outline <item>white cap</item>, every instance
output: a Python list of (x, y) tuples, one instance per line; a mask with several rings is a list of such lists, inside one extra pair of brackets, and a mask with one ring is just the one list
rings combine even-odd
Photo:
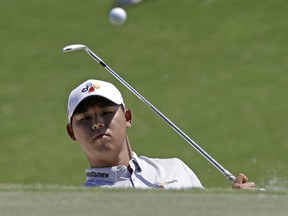
[(86, 98), (90, 96), (101, 96), (115, 103), (116, 104), (125, 106), (123, 98), (120, 92), (113, 84), (103, 81), (90, 79), (81, 84), (73, 90), (72, 91), (69, 96), (68, 101), (68, 121), (70, 122), (73, 114), (76, 108), (79, 104), (82, 101)]

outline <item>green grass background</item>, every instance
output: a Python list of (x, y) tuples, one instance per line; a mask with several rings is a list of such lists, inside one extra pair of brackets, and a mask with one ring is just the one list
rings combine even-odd
[(123, 93), (128, 107), (132, 108), (134, 115), (134, 125), (128, 132), (133, 149), (139, 155), (164, 158), (177, 157), (186, 162), (197, 174), (206, 188), (229, 188), (230, 184), (220, 173), (140, 101), (85, 53), (79, 52), (63, 54), (61, 51), (64, 46), (76, 43), (86, 44), (113, 69), (227, 169), (236, 175), (242, 171), (260, 186), (273, 190), (287, 190), (287, 149), (288, 128), (287, 119), (288, 103), (287, 99), (288, 81), (288, 47), (287, 43), (288, 25), (288, 1), (281, 0), (144, 0), (138, 5), (125, 7), (128, 14), (128, 21), (122, 26), (113, 26), (108, 21), (108, 12), (116, 3), (111, 0), (84, 1), (72, 0), (49, 0), (15, 1), (2, 0), (0, 10), (0, 41), (1, 45), (0, 62), (0, 182), (7, 184), (38, 184), (81, 185), (84, 181), (84, 169), (89, 166), (78, 144), (70, 141), (65, 131), (67, 98), (72, 88), (89, 78), (106, 80), (114, 83)]
[(184, 216), (189, 215), (223, 215), (240, 216), (244, 215), (251, 216), (268, 216), (273, 215), (282, 216), (287, 215), (287, 204), (288, 198), (287, 193), (279, 192), (255, 192), (223, 190), (208, 189), (204, 191), (194, 190), (193, 192), (190, 190), (156, 190), (110, 189), (89, 188), (88, 189), (70, 186), (49, 186), (37, 185), (25, 187), (17, 185), (11, 186), (9, 187), (0, 187), (0, 205), (1, 215), (5, 216), (9, 216), (30, 215), (28, 216), (49, 215), (60, 216), (67, 215), (71, 216), (88, 215), (99, 215), (108, 216), (116, 214), (120, 216), (125, 215), (180, 215)]

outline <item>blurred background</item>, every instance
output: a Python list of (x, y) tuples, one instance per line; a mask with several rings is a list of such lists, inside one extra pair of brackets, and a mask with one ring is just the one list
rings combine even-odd
[(77, 85), (90, 78), (105, 80), (114, 83), (123, 93), (127, 106), (133, 110), (134, 116), (133, 127), (128, 131), (133, 150), (139, 155), (162, 158), (177, 157), (181, 159), (194, 170), (206, 188), (230, 187), (230, 183), (207, 161), (158, 117), (104, 69), (95, 62), (84, 52), (62, 53), (62, 48), (70, 44), (80, 43), (88, 46), (116, 72), (171, 120), (223, 166), (235, 175), (242, 172), (262, 187), (276, 189), (287, 188), (287, 151), (288, 127), (287, 123), (288, 105), (287, 97), (288, 83), (288, 47), (287, 43), (288, 23), (288, 2), (284, 0), (179, 0), (145, 0), (133, 5), (122, 5), (128, 15), (127, 21), (121, 26), (115, 26), (109, 23), (108, 14), (111, 9), (119, 5), (113, 0), (82, 1), (72, 0), (47, 0), (15, 1), (2, 0), (0, 10), (0, 163), (0, 183), (25, 184), (56, 184), (81, 185), (85, 182), (84, 169), (90, 167), (78, 144), (68, 138), (65, 128), (67, 121), (66, 110), (68, 93)]

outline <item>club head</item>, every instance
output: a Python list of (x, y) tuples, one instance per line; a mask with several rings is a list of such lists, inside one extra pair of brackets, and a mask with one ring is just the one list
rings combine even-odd
[(64, 47), (62, 51), (64, 52), (68, 52), (80, 50), (84, 50), (88, 47), (87, 46), (80, 44), (74, 44), (72, 45), (71, 45)]

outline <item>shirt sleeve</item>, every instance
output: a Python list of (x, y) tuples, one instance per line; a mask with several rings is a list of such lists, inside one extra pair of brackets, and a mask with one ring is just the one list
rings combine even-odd
[[(197, 176), (196, 175), (184, 162), (179, 159), (178, 159), (181, 164), (183, 168), (183, 172), (186, 173), (187, 177), (187, 181), (190, 181), (191, 187), (194, 188), (200, 188), (204, 189), (204, 188), (201, 183)], [(185, 178), (186, 180), (186, 177)]]

